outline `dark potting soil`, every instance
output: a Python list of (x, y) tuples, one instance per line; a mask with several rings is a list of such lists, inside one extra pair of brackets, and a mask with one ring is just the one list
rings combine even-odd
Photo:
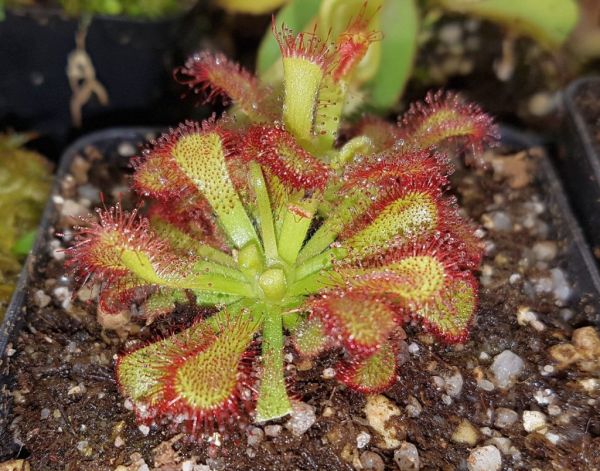
[[(536, 151), (500, 156), (501, 152), (487, 155), (491, 170), (460, 170), (454, 175), (455, 189), (468, 215), (483, 226), (479, 233), (488, 242), (482, 271), (479, 313), (467, 344), (445, 347), (415, 326), (406, 326), (407, 339), (401, 341), (399, 378), (394, 388), (368, 401), (382, 405), (391, 417), (379, 431), (373, 408), (366, 412), (367, 397), (354, 393), (330, 378), (336, 358), (326, 357), (312, 362), (299, 359), (290, 347), (285, 358), (295, 397), (315, 410), (315, 422), (299, 437), (286, 427), (288, 419), (234, 429), (228, 439), (217, 436), (196, 443), (173, 431), (137, 426), (130, 402), (119, 395), (113, 374), (115, 355), (126, 347), (186, 325), (198, 313), (188, 306), (179, 306), (174, 315), (145, 328), (141, 320), (120, 332), (102, 331), (96, 320), (92, 288), (76, 289), (63, 267), (64, 255), (59, 249), (69, 243), (71, 223), (98, 204), (98, 188), (103, 188), (108, 205), (122, 194), (123, 205), (132, 207), (123, 170), (109, 166), (97, 150), (90, 148), (76, 161), (62, 186), (62, 195), (54, 200), (63, 214), (53, 229), (65, 233), (64, 242), (50, 233), (47, 252), (33, 265), (34, 278), (28, 290), (26, 326), (9, 352), (10, 370), (14, 376), (12, 432), (34, 471), (52, 470), (185, 471), (228, 470), (286, 471), (297, 470), (410, 469), (416, 458), (422, 470), (499, 469), (474, 467), (487, 457), (494, 466), (501, 455), (501, 469), (600, 469), (600, 408), (598, 400), (600, 366), (598, 361), (584, 361), (600, 343), (576, 344), (573, 330), (598, 322), (598, 314), (564, 272), (566, 241), (555, 238), (555, 228), (563, 223), (551, 214), (539, 185), (531, 180), (536, 174)], [(577, 357), (568, 362), (550, 349), (561, 342), (577, 349)]]
[(592, 139), (591, 140), (597, 152), (600, 152), (600, 91), (598, 87), (598, 81), (584, 82), (578, 89), (575, 98), (575, 102), (588, 128), (588, 131)]

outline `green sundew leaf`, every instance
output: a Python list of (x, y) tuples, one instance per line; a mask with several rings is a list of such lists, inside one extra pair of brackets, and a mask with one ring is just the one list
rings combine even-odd
[(475, 281), (470, 278), (465, 279), (448, 279), (445, 286), (440, 295), (434, 297), (415, 313), (423, 319), (427, 328), (444, 341), (449, 342), (461, 342), (465, 340), (468, 334), (468, 328), (475, 311), (477, 303), (477, 293)]
[(162, 379), (165, 374), (165, 370), (182, 351), (193, 347), (198, 348), (207, 346), (214, 341), (214, 330), (203, 321), (177, 334), (120, 356), (116, 366), (116, 374), (122, 394), (136, 402), (142, 402), (150, 406), (154, 405), (161, 400), (164, 390), (164, 383)]
[(557, 48), (566, 40), (578, 21), (579, 12), (576, 0), (441, 0), (437, 0), (443, 7), (453, 12), (476, 16), (501, 24), (511, 30), (531, 37), (547, 48)]
[(330, 76), (326, 76), (319, 91), (318, 102), (315, 119), (315, 131), (318, 141), (318, 148), (322, 152), (332, 149), (335, 141), (338, 135), (338, 129), (340, 124), (342, 111), (347, 87), (345, 82), (334, 83)]
[[(169, 272), (156, 266), (145, 252), (125, 249), (119, 255), (120, 263), (136, 276), (150, 284), (168, 288), (199, 290), (233, 295), (248, 296), (252, 297), (254, 293), (252, 287), (240, 279), (236, 279), (222, 274), (207, 272), (201, 270), (197, 273), (193, 271), (185, 275), (177, 271)], [(221, 270), (233, 270), (223, 266)]]
[(27, 255), (32, 248), (37, 236), (37, 230), (34, 229), (26, 233), (17, 240), (12, 249), (13, 254), (19, 256), (23, 256)]
[(391, 244), (398, 244), (406, 241), (411, 238), (429, 234), (438, 225), (438, 206), (430, 194), (415, 191), (408, 193), (389, 203), (382, 208), (375, 207), (373, 212), (377, 215), (368, 225), (342, 242), (342, 247), (348, 248), (350, 257), (356, 259), (362, 258), (390, 247)]
[(228, 295), (220, 293), (214, 293), (203, 291), (194, 291), (195, 296), (196, 300), (196, 304), (200, 306), (211, 306), (230, 305), (240, 300), (242, 298), (239, 296)]
[(305, 357), (314, 358), (325, 350), (330, 343), (330, 338), (327, 334), (321, 320), (317, 318), (309, 318), (301, 322), (294, 331), (292, 338), (293, 344), (298, 353)]
[[(279, 26), (283, 23), (292, 30), (297, 32), (304, 31), (318, 11), (322, 0), (293, 0), (289, 4), (282, 8), (275, 18), (275, 24)], [(275, 38), (270, 29), (269, 29), (263, 38), (258, 49), (257, 64), (256, 68), (259, 75), (264, 76), (267, 72), (278, 60), (281, 56), (279, 46)]]
[(319, 195), (315, 194), (310, 198), (289, 204), (281, 228), (281, 233), (278, 242), (278, 248), (280, 256), (286, 263), (294, 264), (301, 248), (320, 200)]
[(148, 319), (148, 323), (155, 319), (171, 312), (175, 307), (177, 303), (188, 303), (188, 298), (183, 290), (163, 289), (152, 294), (144, 303), (142, 308), (144, 316)]
[(347, 349), (354, 352), (365, 353), (372, 352), (382, 344), (396, 326), (396, 316), (390, 305), (367, 292), (348, 291), (337, 295), (331, 295), (315, 300), (312, 306), (313, 314), (322, 319), (328, 329), (332, 334), (337, 335)]
[(370, 293), (398, 296), (405, 305), (413, 305), (427, 300), (441, 291), (444, 286), (446, 274), (445, 266), (435, 257), (426, 255), (415, 255), (406, 257), (398, 261), (386, 264), (376, 268), (346, 268), (342, 267), (337, 270), (350, 286), (362, 289), (367, 289)]
[(193, 132), (180, 136), (172, 150), (173, 157), (180, 168), (195, 184), (208, 201), (217, 215), (221, 224), (231, 239), (238, 248), (242, 247), (251, 240), (256, 241), (258, 240), (255, 230), (237, 194), (229, 175), (225, 159), (225, 153), (221, 136), (216, 132)]
[(319, 64), (309, 58), (298, 56), (288, 56), (283, 58), (284, 82), (284, 94), (283, 119), (287, 130), (301, 142), (309, 142), (311, 138), (315, 113), (317, 106), (320, 88), (323, 77), (323, 69)]
[(381, 56), (376, 75), (367, 85), (370, 92), (370, 104), (381, 111), (385, 110), (397, 102), (405, 87), (412, 73), (417, 50), (417, 38), (419, 30), (419, 12), (416, 0), (385, 0), (381, 13), (380, 25), (384, 38), (381, 42)]
[(278, 418), (286, 415), (292, 411), (292, 406), (286, 388), (284, 374), (284, 343), (282, 313), (274, 305), (269, 307), (264, 306), (265, 312), (262, 334), (262, 352), (261, 359), (262, 369), (261, 380), (256, 408), (256, 418), (259, 422)]
[(235, 321), (229, 321), (223, 325), (215, 340), (204, 349), (190, 356), (178, 365), (173, 367), (170, 372), (166, 375), (165, 382), (171, 384), (173, 398), (164, 398), (167, 400), (180, 398), (181, 402), (191, 411), (198, 412), (200, 416), (208, 414), (216, 409), (226, 409), (229, 401), (235, 400), (240, 386), (239, 368), (245, 353), (249, 347), (258, 326), (249, 320), (241, 318)]
[(150, 225), (153, 231), (160, 237), (166, 240), (171, 244), (173, 248), (187, 252), (193, 252), (201, 258), (205, 260), (210, 261), (235, 269), (237, 265), (231, 256), (196, 239), (185, 233), (163, 219), (159, 217), (153, 217), (150, 221)]
[(368, 195), (363, 192), (356, 191), (347, 195), (341, 200), (335, 199), (327, 217), (314, 235), (308, 240), (298, 256), (298, 263), (303, 262), (325, 250), (336, 238), (341, 231), (365, 211), (371, 201)]
[(363, 357), (351, 360), (349, 363), (342, 364), (338, 369), (337, 379), (344, 384), (357, 391), (368, 394), (372, 394), (383, 391), (392, 385), (396, 379), (397, 359), (393, 348), (388, 342), (379, 348), (375, 353), (367, 357)]

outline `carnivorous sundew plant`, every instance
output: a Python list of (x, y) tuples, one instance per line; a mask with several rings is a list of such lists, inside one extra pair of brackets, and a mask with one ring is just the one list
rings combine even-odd
[(272, 27), (282, 52), (284, 79), (280, 88), (271, 88), (221, 55), (205, 52), (194, 55), (176, 74), (179, 80), (207, 98), (222, 97), (234, 103), (229, 115), (199, 123), (186, 122), (150, 144), (134, 162), (133, 189), (152, 202), (143, 216), (137, 209), (127, 213), (119, 205), (99, 211), (97, 219), (78, 229), (75, 245), (68, 250), (70, 262), (81, 279), (95, 279), (102, 287), (98, 307), (102, 315), (115, 315), (136, 302), (148, 323), (171, 312), (179, 302), (216, 308), (212, 315), (199, 314), (193, 326), (119, 356), (115, 371), (122, 394), (132, 400), (140, 420), (157, 425), (169, 423), (196, 437), (224, 430), (244, 415), (260, 422), (285, 416), (293, 410), (284, 375), (284, 342), (287, 335), (300, 356), (314, 357), (332, 351), (343, 352), (336, 368), (338, 381), (363, 394), (383, 391), (396, 381), (398, 331), (405, 322), (417, 323), (445, 343), (465, 341), (477, 302), (477, 282), (472, 272), (480, 265), (481, 247), (472, 225), (461, 216), (455, 200), (445, 195), (451, 166), (448, 152), (465, 152), (477, 156), (498, 134), (489, 117), (450, 93), (435, 93), (410, 108), (396, 126), (376, 118), (364, 118), (353, 126), (339, 127), (349, 81), (368, 47), (381, 36), (366, 29), (367, 21), (359, 16), (332, 42), (323, 42), (311, 33), (295, 34), (284, 26)]

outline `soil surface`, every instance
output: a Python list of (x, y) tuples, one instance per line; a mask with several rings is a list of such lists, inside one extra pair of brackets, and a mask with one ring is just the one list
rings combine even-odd
[[(199, 443), (167, 430), (137, 426), (131, 403), (119, 395), (113, 374), (115, 354), (136, 343), (189, 323), (196, 312), (183, 305), (171, 317), (144, 328), (142, 321), (123, 332), (102, 331), (96, 320), (93, 288), (75, 289), (64, 267), (63, 246), (68, 245), (74, 219), (99, 204), (98, 187), (102, 188), (108, 205), (122, 194), (124, 205), (130, 205), (124, 172), (91, 147), (76, 160), (54, 201), (61, 213), (48, 237), (48, 250), (36, 261), (27, 298), (26, 323), (16, 343), (9, 347), (9, 366), (13, 377), (11, 433), (32, 470), (204, 471), (213, 470), (289, 471), (294, 470), (491, 470), (495, 469), (584, 470), (600, 469), (600, 341), (597, 330), (587, 327), (598, 323), (597, 300), (586, 295), (564, 267), (569, 261), (568, 242), (555, 235), (563, 223), (548, 204), (545, 186), (531, 179), (538, 174), (535, 150), (516, 154), (505, 151), (487, 155), (490, 170), (458, 170), (454, 176), (455, 191), (467, 213), (482, 226), (479, 232), (486, 241), (486, 255), (481, 274), (480, 308), (469, 340), (463, 345), (447, 347), (415, 326), (408, 326), (399, 350), (401, 367), (396, 385), (382, 395), (367, 397), (353, 392), (331, 379), (336, 358), (330, 356), (311, 362), (298, 358), (290, 347), (286, 355), (287, 369), (308, 430), (299, 430), (286, 418), (274, 423), (244, 426), (226, 440), (217, 435)], [(126, 156), (132, 152), (130, 144), (119, 148)], [(56, 237), (55, 232), (64, 232), (63, 240)]]

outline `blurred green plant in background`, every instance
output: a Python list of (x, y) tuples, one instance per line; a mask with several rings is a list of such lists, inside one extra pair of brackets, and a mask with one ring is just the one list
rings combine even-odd
[[(131, 17), (135, 17), (153, 19), (176, 14), (189, 8), (194, 4), (194, 0), (58, 0), (54, 2), (54, 6), (60, 6), (68, 15), (75, 16), (94, 14), (115, 16), (120, 15)], [(14, 8), (40, 6), (48, 6), (48, 2), (32, 0), (0, 0), (0, 10), (3, 14), (4, 7)]]
[(2, 231), (0, 231), (0, 321), (3, 317), (5, 309), (10, 301), (21, 267), (21, 263), (33, 244), (39, 220), (50, 191), (51, 181), (50, 164), (39, 154), (21, 147), (32, 137), (26, 134), (0, 135), (0, 219), (2, 223)]
[[(371, 27), (383, 32), (383, 38), (362, 61), (355, 82), (354, 96), (360, 101), (366, 100), (372, 108), (381, 111), (388, 109), (398, 101), (414, 71), (414, 64), (419, 48), (423, 46), (426, 31), (431, 28), (447, 14), (461, 14), (497, 23), (507, 30), (509, 35), (530, 37), (546, 50), (556, 50), (564, 44), (577, 23), (579, 16), (578, 4), (573, 0), (381, 0), (369, 2), (366, 7), (364, 0), (291, 0), (277, 13), (276, 24), (284, 22), (292, 28), (299, 30), (314, 30), (321, 39), (335, 40), (338, 34), (361, 9), (366, 8), (371, 20)], [(276, 82), (282, 74), (277, 69), (279, 50), (271, 34), (266, 32), (259, 50), (257, 64), (257, 73), (268, 81)]]

